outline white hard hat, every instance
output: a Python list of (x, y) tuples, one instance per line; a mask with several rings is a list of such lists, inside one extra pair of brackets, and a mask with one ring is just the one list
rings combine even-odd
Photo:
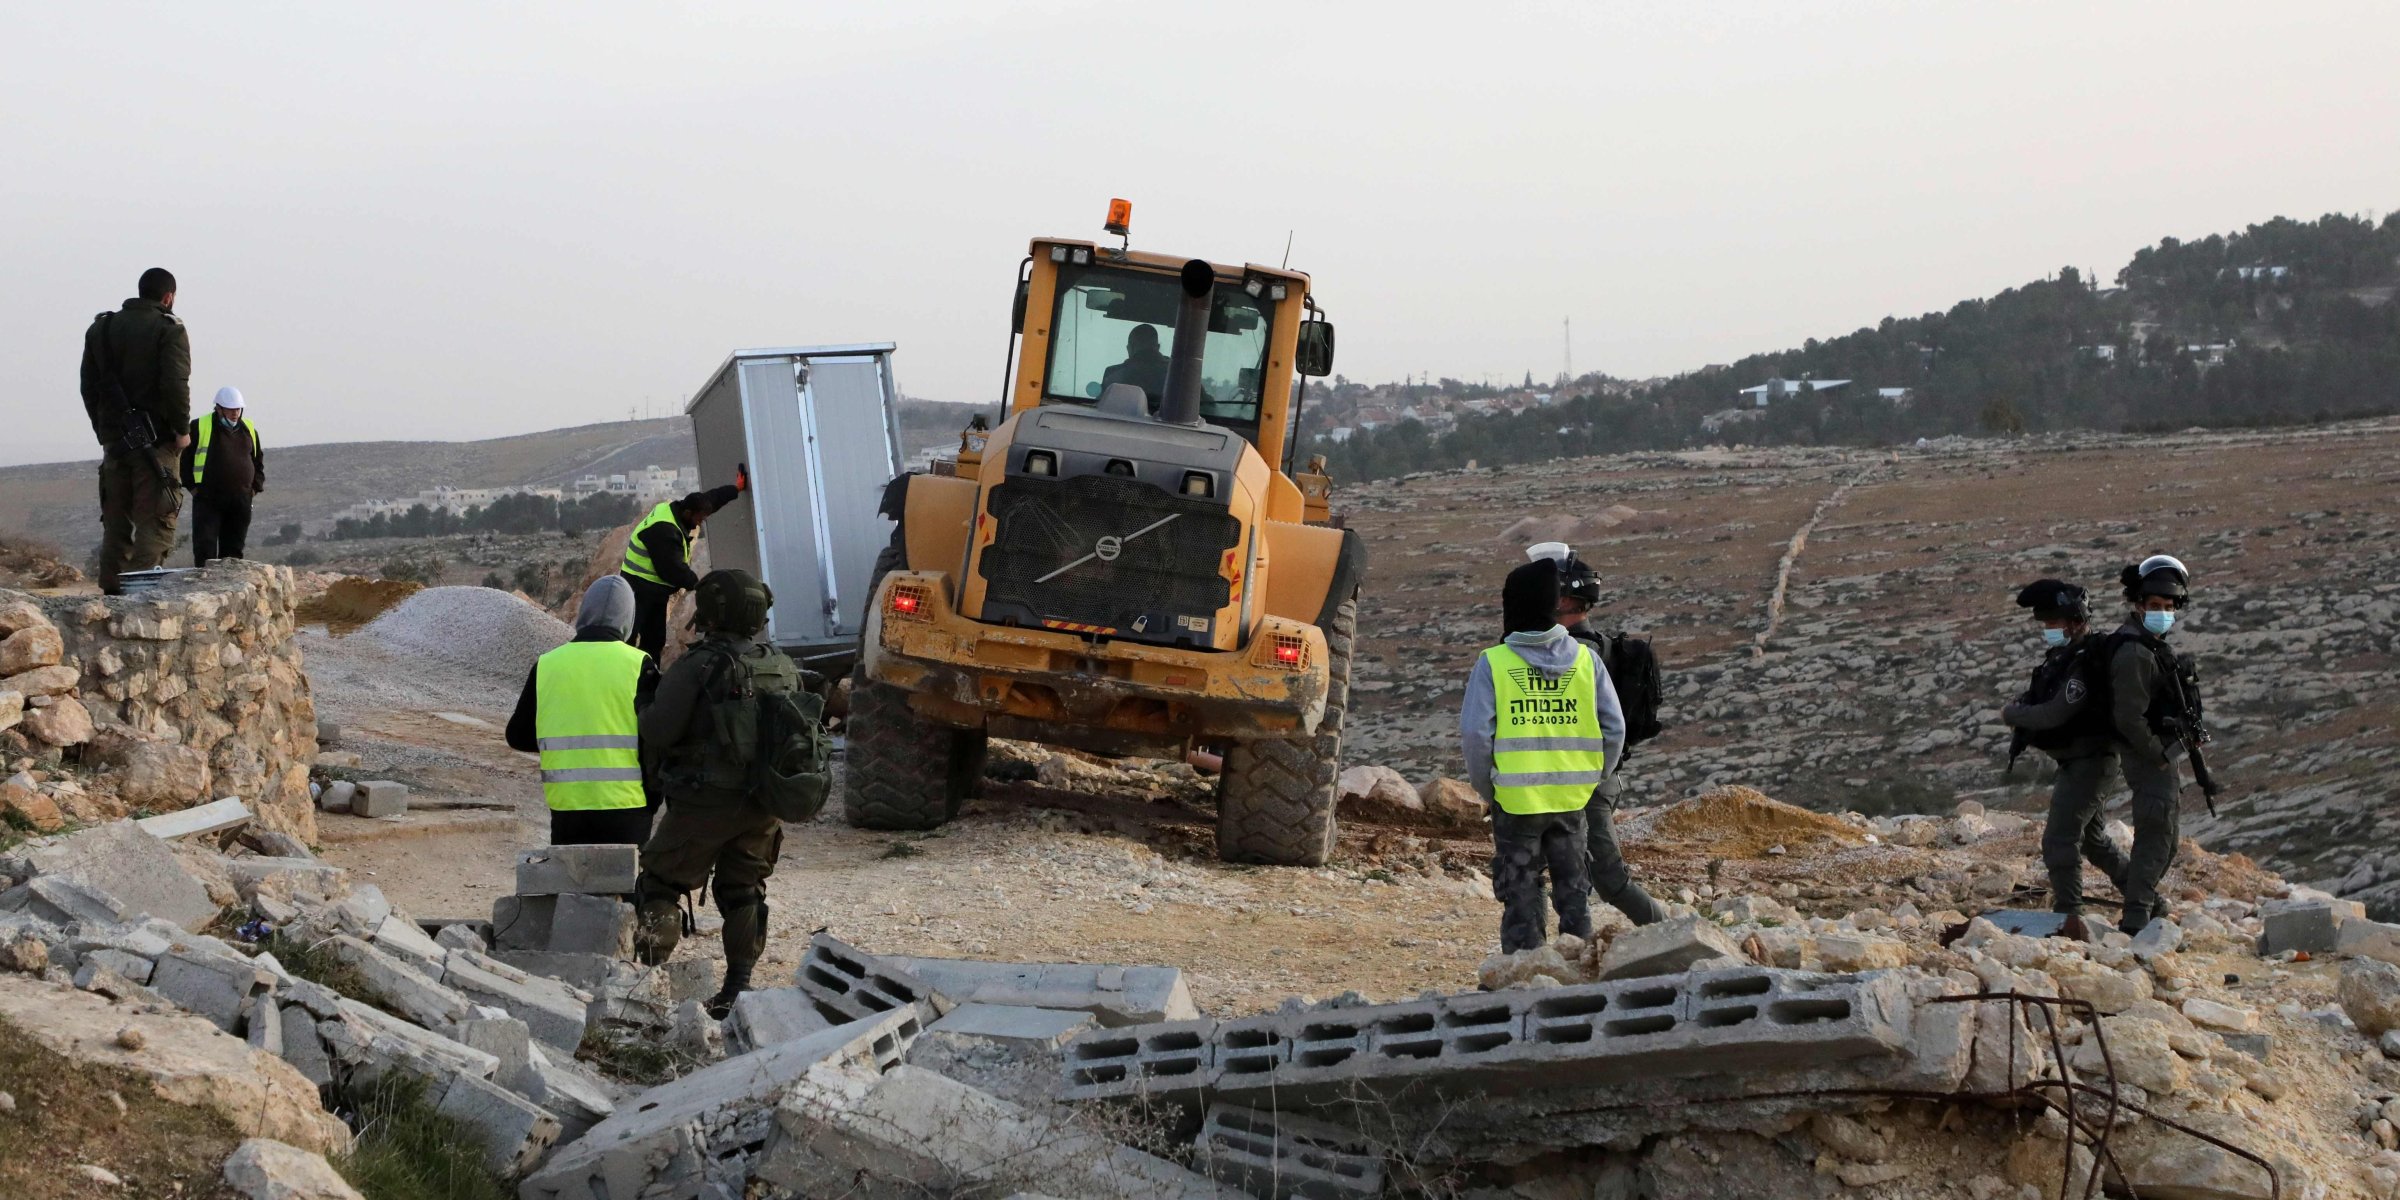
[(230, 386), (223, 386), (216, 392), (214, 402), (217, 407), (242, 411), (246, 406), (243, 395), (237, 388)]
[(1529, 562), (1550, 559), (1563, 566), (1572, 555), (1571, 549), (1566, 543), (1555, 541), (1547, 541), (1529, 545), (1526, 550), (1526, 555)]

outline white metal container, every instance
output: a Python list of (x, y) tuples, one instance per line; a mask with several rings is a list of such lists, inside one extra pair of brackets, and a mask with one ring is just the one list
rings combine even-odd
[(804, 659), (841, 660), (856, 649), (875, 560), (892, 535), (893, 523), (878, 512), (884, 488), (900, 469), (892, 342), (737, 350), (689, 403), (701, 478), (710, 482), (730, 481), (740, 464), (747, 464), (751, 481), (747, 494), (705, 522), (710, 567), (749, 569), (775, 593), (767, 630), (770, 641)]

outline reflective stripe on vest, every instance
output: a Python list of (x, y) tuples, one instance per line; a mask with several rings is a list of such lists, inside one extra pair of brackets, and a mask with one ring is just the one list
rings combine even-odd
[(553, 811), (636, 809), (645, 803), (634, 700), (646, 654), (622, 641), (571, 642), (542, 655), (536, 666), (536, 735), (546, 802)]
[[(213, 413), (199, 422), (199, 430), (195, 441), (192, 478), (195, 485), (204, 480), (206, 466), (209, 455), (213, 428), (219, 423)], [(259, 437), (254, 425), (245, 417), (238, 421), (238, 427), (249, 435), (255, 456), (259, 450)]]
[(1590, 647), (1577, 643), (1577, 662), (1564, 674), (1553, 679), (1530, 665), (1514, 648), (1503, 644), (1483, 652), (1493, 683), (1496, 718), (1492, 778), (1495, 801), (1504, 812), (1521, 815), (1574, 811), (1585, 807), (1605, 773), (1605, 737), (1597, 709), (1598, 661)]
[(680, 525), (674, 517), (670, 502), (661, 502), (641, 521), (636, 525), (629, 538), (621, 568), (622, 573), (633, 578), (663, 585), (667, 582), (657, 573), (651, 558), (641, 539), (648, 528), (663, 522), (675, 530), (679, 539), (683, 537)]

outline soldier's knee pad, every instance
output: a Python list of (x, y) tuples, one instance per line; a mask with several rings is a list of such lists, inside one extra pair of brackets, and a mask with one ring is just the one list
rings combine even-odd
[(714, 893), (717, 905), (721, 912), (730, 912), (735, 910), (763, 904), (766, 898), (766, 891), (763, 883), (753, 884), (726, 884), (720, 881), (716, 886)]

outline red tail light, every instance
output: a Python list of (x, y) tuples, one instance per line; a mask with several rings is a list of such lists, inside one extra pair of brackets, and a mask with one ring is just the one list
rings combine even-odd
[(894, 617), (920, 620), (930, 618), (930, 595), (922, 585), (902, 583), (893, 586), (887, 601), (887, 611)]

